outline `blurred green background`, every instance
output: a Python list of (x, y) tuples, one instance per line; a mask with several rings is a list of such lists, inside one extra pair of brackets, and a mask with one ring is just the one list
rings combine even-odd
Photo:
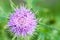
[[(29, 40), (60, 40), (60, 0), (0, 0), (0, 40), (12, 40), (13, 36), (12, 34), (7, 27), (7, 25), (9, 18), (10, 14), (13, 12), (16, 7), (21, 7), (19, 6), (23, 4), (28, 8), (29, 8), (34, 12), (35, 12), (36, 17), (38, 21), (38, 24), (36, 30), (30, 38)], [(17, 40), (16, 38), (15, 40)], [(19, 38), (19, 40), (20, 40), (20, 39)]]

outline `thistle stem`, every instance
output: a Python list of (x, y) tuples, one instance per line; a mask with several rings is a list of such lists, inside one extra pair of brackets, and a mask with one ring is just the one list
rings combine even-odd
[(16, 36), (15, 36), (11, 39), (14, 40), (15, 40)]

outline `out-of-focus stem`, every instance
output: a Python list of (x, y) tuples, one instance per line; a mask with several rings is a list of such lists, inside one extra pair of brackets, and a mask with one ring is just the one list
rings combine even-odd
[(15, 40), (16, 36), (15, 36), (11, 39), (14, 40)]

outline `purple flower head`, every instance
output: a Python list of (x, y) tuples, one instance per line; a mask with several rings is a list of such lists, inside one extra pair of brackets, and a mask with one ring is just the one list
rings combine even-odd
[(17, 36), (23, 35), (22, 36), (29, 34), (27, 35), (32, 35), (32, 34), (35, 30), (37, 23), (37, 21), (35, 17), (34, 13), (33, 13), (28, 9), (26, 9), (26, 8), (22, 6), (23, 7), (19, 7), (21, 8), (15, 10), (15, 11), (10, 17), (10, 19), (8, 23), (11, 33), (12, 32)]

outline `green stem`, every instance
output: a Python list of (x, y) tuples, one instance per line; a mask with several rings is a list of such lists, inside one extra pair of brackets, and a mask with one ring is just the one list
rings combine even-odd
[(16, 36), (15, 36), (11, 39), (14, 40), (15, 40)]
[(24, 40), (30, 40), (30, 36), (26, 36), (25, 38), (24, 36)]

